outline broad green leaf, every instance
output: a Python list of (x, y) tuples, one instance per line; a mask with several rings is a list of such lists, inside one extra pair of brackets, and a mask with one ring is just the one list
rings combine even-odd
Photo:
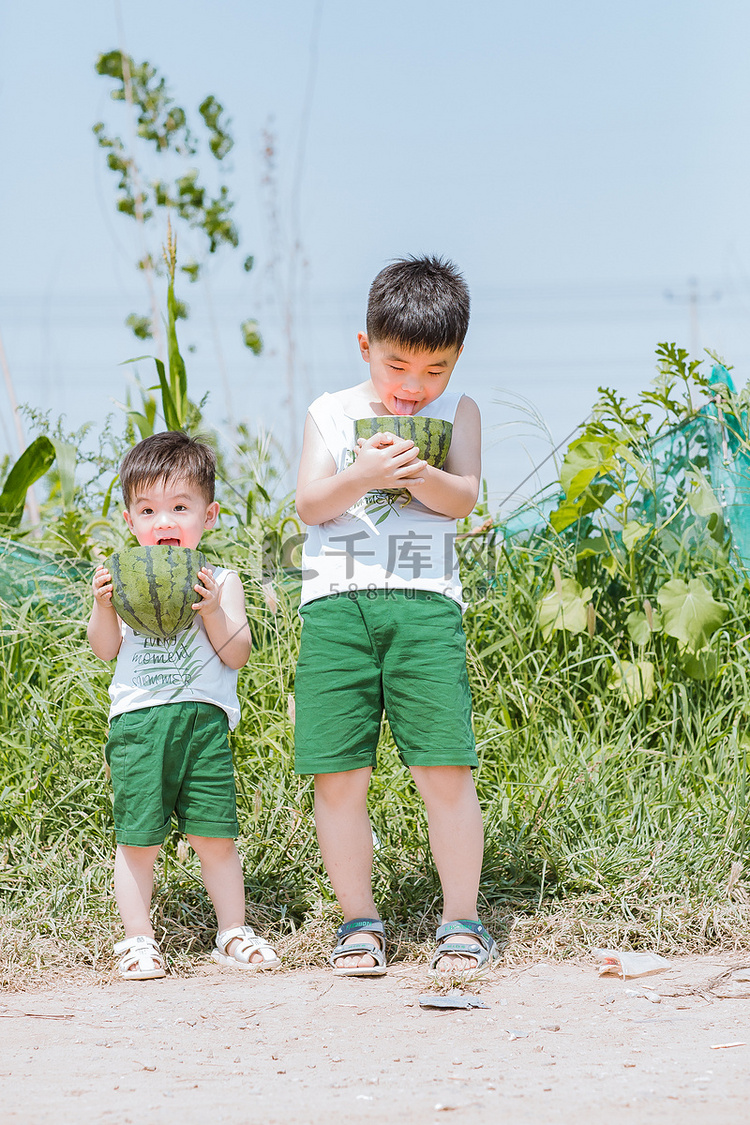
[(580, 559), (597, 556), (609, 552), (609, 541), (603, 536), (599, 536), (579, 539), (575, 556)]
[(652, 490), (654, 486), (654, 480), (653, 473), (649, 466), (640, 459), (628, 445), (619, 445), (616, 451), (618, 455), (635, 471), (638, 484), (642, 487), (648, 490)]
[(622, 536), (623, 544), (630, 553), (636, 544), (643, 538), (648, 535), (651, 529), (641, 524), (635, 520), (628, 521), (623, 529)]
[(0, 497), (0, 512), (4, 515), (15, 515), (24, 503), (28, 489), (50, 468), (55, 458), (55, 446), (45, 435), (39, 435), (24, 451), (12, 467), (6, 478)]
[(581, 518), (602, 508), (607, 501), (616, 491), (613, 486), (605, 482), (600, 482), (591, 486), (587, 492), (575, 503), (562, 502), (558, 509), (549, 514), (550, 523), (554, 530), (561, 532)]
[(680, 665), (687, 675), (696, 680), (701, 681), (716, 679), (718, 668), (718, 658), (716, 652), (711, 649), (704, 649), (697, 653), (684, 652), (680, 658)]
[(127, 416), (132, 420), (139, 430), (142, 440), (152, 435), (154, 431), (154, 420), (152, 416), (151, 420), (144, 414), (137, 411), (128, 411)]
[(61, 495), (64, 509), (72, 507), (75, 488), (75, 471), (77, 456), (77, 450), (72, 444), (53, 439), (51, 439), (54, 447), (56, 464), (59, 474)]
[(707, 478), (700, 470), (694, 469), (691, 474), (693, 489), (688, 495), (688, 501), (693, 511), (698, 515), (706, 518), (715, 515), (723, 518), (723, 509)]
[(607, 473), (615, 467), (616, 463), (613, 454), (614, 444), (610, 438), (594, 439), (588, 437), (579, 439), (571, 444), (566, 453), (561, 470), (560, 481), (568, 501), (573, 502), (583, 493), (596, 476)]
[(566, 578), (561, 580), (560, 591), (554, 589), (543, 598), (540, 607), (539, 620), (544, 639), (548, 641), (554, 630), (565, 630), (572, 633), (580, 633), (586, 631), (588, 623), (587, 606), (591, 599), (591, 588), (583, 589), (575, 579)]
[(687, 584), (681, 579), (672, 579), (663, 586), (657, 595), (662, 611), (664, 630), (667, 634), (677, 639), (681, 645), (694, 653), (707, 646), (711, 636), (721, 625), (729, 611), (728, 607), (714, 600), (710, 590), (701, 579), (693, 578)]
[(723, 516), (717, 513), (713, 513), (708, 517), (707, 526), (710, 535), (713, 540), (720, 545), (724, 544), (725, 532), (725, 528)]
[(640, 647), (645, 646), (649, 641), (651, 633), (645, 614), (641, 611), (633, 611), (627, 616), (626, 624), (629, 636), (632, 642)]
[(649, 624), (646, 614), (642, 611), (637, 610), (630, 613), (626, 620), (628, 634), (633, 643), (641, 647), (645, 646), (653, 633), (661, 631), (662, 625), (661, 615), (657, 612), (652, 613), (653, 629)]
[(613, 667), (609, 684), (610, 690), (619, 690), (623, 697), (630, 706), (653, 698), (655, 690), (654, 664), (649, 661), (639, 660), (635, 662), (621, 661)]
[(561, 532), (572, 525), (577, 522), (581, 515), (582, 504), (567, 503), (563, 502), (557, 509), (550, 513), (549, 519), (552, 527), (557, 533)]

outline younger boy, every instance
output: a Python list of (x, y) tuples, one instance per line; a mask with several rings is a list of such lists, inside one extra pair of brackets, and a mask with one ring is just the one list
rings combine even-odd
[[(461, 616), (461, 590), (454, 544), (456, 519), (469, 515), (475, 506), (480, 480), (480, 416), (474, 401), (447, 389), (468, 328), (470, 294), (454, 265), (432, 257), (394, 261), (377, 276), (368, 295), (367, 332), (358, 334), (360, 353), (370, 369), (368, 381), (313, 402), (306, 420), (297, 489), (297, 511), (308, 527), (303, 557), (302, 639), (296, 684), (296, 771), (315, 775), (315, 820), (322, 856), (344, 916), (330, 960), (336, 975), (382, 975), (385, 971), (385, 934), (372, 896), (372, 836), (366, 803), (383, 711), (426, 806), (431, 847), (443, 890), (443, 909), (431, 975), (476, 975), (498, 954), (496, 944), (477, 918), (477, 895), (483, 855), (483, 825), (471, 771), (477, 766)], [(444, 470), (428, 466), (413, 443), (386, 432), (355, 444), (356, 419), (387, 415), (422, 415), (453, 423), (452, 440)], [(408, 489), (411, 500), (384, 503), (383, 491)]]
[[(97, 656), (108, 661), (118, 658), (111, 686), (110, 734), (106, 749), (114, 793), (114, 814), (117, 842), (114, 881), (116, 899), (126, 938), (114, 946), (122, 978), (145, 979), (165, 976), (164, 962), (150, 920), (154, 861), (169, 831), (172, 813), (200, 860), (203, 882), (217, 912), (218, 933), (212, 957), (220, 963), (254, 970), (275, 968), (280, 962), (273, 949), (245, 924), (244, 878), (233, 838), (237, 833), (234, 773), (227, 732), (238, 723), (237, 672), (249, 659), (251, 640), (240, 576), (221, 567), (200, 569), (194, 621), (190, 627), (169, 641), (152, 640), (123, 623), (112, 606), (112, 578), (105, 566), (97, 567), (93, 580), (94, 603), (88, 627), (89, 642)], [(204, 530), (216, 524), (220, 505), (214, 500), (215, 458), (212, 450), (181, 432), (161, 432), (143, 440), (126, 454), (120, 470), (126, 522), (141, 546), (160, 545), (197, 549)]]

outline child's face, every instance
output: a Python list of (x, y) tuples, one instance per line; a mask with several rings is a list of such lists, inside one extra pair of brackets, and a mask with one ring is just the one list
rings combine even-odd
[(439, 397), (446, 388), (462, 348), (452, 347), (440, 350), (419, 349), (411, 350), (387, 341), (369, 342), (366, 333), (359, 333), (358, 340), (363, 359), (369, 364), (371, 380), (379, 399), (391, 415), (414, 415)]
[(141, 546), (168, 545), (195, 549), (199, 544), (204, 530), (215, 525), (220, 510), (217, 502), (208, 503), (204, 495), (184, 480), (171, 479), (166, 482), (160, 481), (146, 485), (138, 486), (129, 508), (123, 513), (126, 522)]

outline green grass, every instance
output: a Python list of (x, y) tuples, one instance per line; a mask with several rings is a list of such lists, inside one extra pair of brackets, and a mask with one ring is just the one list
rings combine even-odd
[[(600, 944), (673, 953), (741, 946), (750, 938), (748, 899), (742, 875), (748, 836), (748, 617), (738, 611), (716, 639), (720, 673), (708, 682), (688, 681), (664, 638), (655, 638), (659, 685), (654, 699), (634, 707), (608, 686), (614, 651), (612, 638), (583, 635), (542, 642), (533, 612), (540, 576), (533, 567), (500, 568), (500, 583), (472, 606), (465, 617), (481, 767), (476, 778), (486, 824), (486, 855), (481, 887), (481, 915), (503, 937), (507, 957), (575, 955)], [(111, 941), (120, 932), (110, 889), (114, 846), (110, 794), (103, 757), (111, 669), (93, 656), (85, 640), (85, 614), (58, 613), (49, 601), (0, 606), (0, 887), (5, 925), (0, 977), (6, 985), (35, 976), (41, 966), (87, 966), (98, 974), (111, 972)], [(299, 633), (294, 599), (280, 590), (276, 613), (271, 612), (257, 583), (249, 588), (255, 651), (239, 678), (243, 720), (234, 736), (243, 858), (250, 915), (285, 948), (290, 964), (317, 963), (326, 953), (337, 912), (315, 841), (310, 780), (294, 776), (290, 705)], [(372, 782), (372, 821), (377, 836), (375, 890), (399, 957), (426, 951), (439, 912), (440, 888), (428, 849), (424, 811), (386, 729), (381, 740), (381, 765)], [(157, 875), (153, 914), (173, 969), (187, 972), (194, 956), (209, 950), (215, 923), (192, 856), (185, 857), (176, 835), (167, 842)], [(733, 605), (745, 606), (745, 589), (737, 580)]]

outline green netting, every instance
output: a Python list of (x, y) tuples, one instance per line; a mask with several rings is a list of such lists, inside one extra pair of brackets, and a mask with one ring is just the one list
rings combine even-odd
[(0, 602), (18, 606), (29, 600), (33, 602), (45, 602), (58, 608), (68, 614), (81, 612), (85, 604), (93, 565), (86, 561), (61, 558), (52, 553), (35, 548), (27, 544), (0, 538)]
[[(653, 487), (642, 491), (640, 497), (640, 511), (633, 510), (633, 517), (658, 527), (670, 515), (680, 508), (680, 502), (691, 489), (696, 470), (704, 475), (718, 503), (716, 513), (731, 536), (733, 561), (739, 570), (750, 571), (750, 434), (746, 410), (738, 415), (713, 402), (706, 405), (693, 417), (649, 442), (643, 454), (653, 474)], [(496, 534), (500, 540), (522, 542), (534, 540), (537, 548), (549, 527), (549, 515), (562, 501), (562, 494), (556, 486), (549, 486), (496, 524)], [(692, 507), (683, 505), (681, 513), (670, 524), (669, 534), (676, 543), (695, 518)], [(716, 387), (723, 383), (734, 395), (735, 389), (728, 371), (724, 367), (715, 366), (709, 383)], [(714, 533), (715, 521), (707, 521), (706, 534)]]
[[(712, 404), (704, 409), (707, 425), (709, 477), (724, 514), (724, 520), (731, 533), (733, 550), (737, 563), (745, 570), (750, 570), (750, 440), (747, 412), (743, 410), (739, 416), (725, 411)], [(724, 368), (715, 367), (711, 379), (712, 384), (725, 383), (734, 392), (731, 378)]]

